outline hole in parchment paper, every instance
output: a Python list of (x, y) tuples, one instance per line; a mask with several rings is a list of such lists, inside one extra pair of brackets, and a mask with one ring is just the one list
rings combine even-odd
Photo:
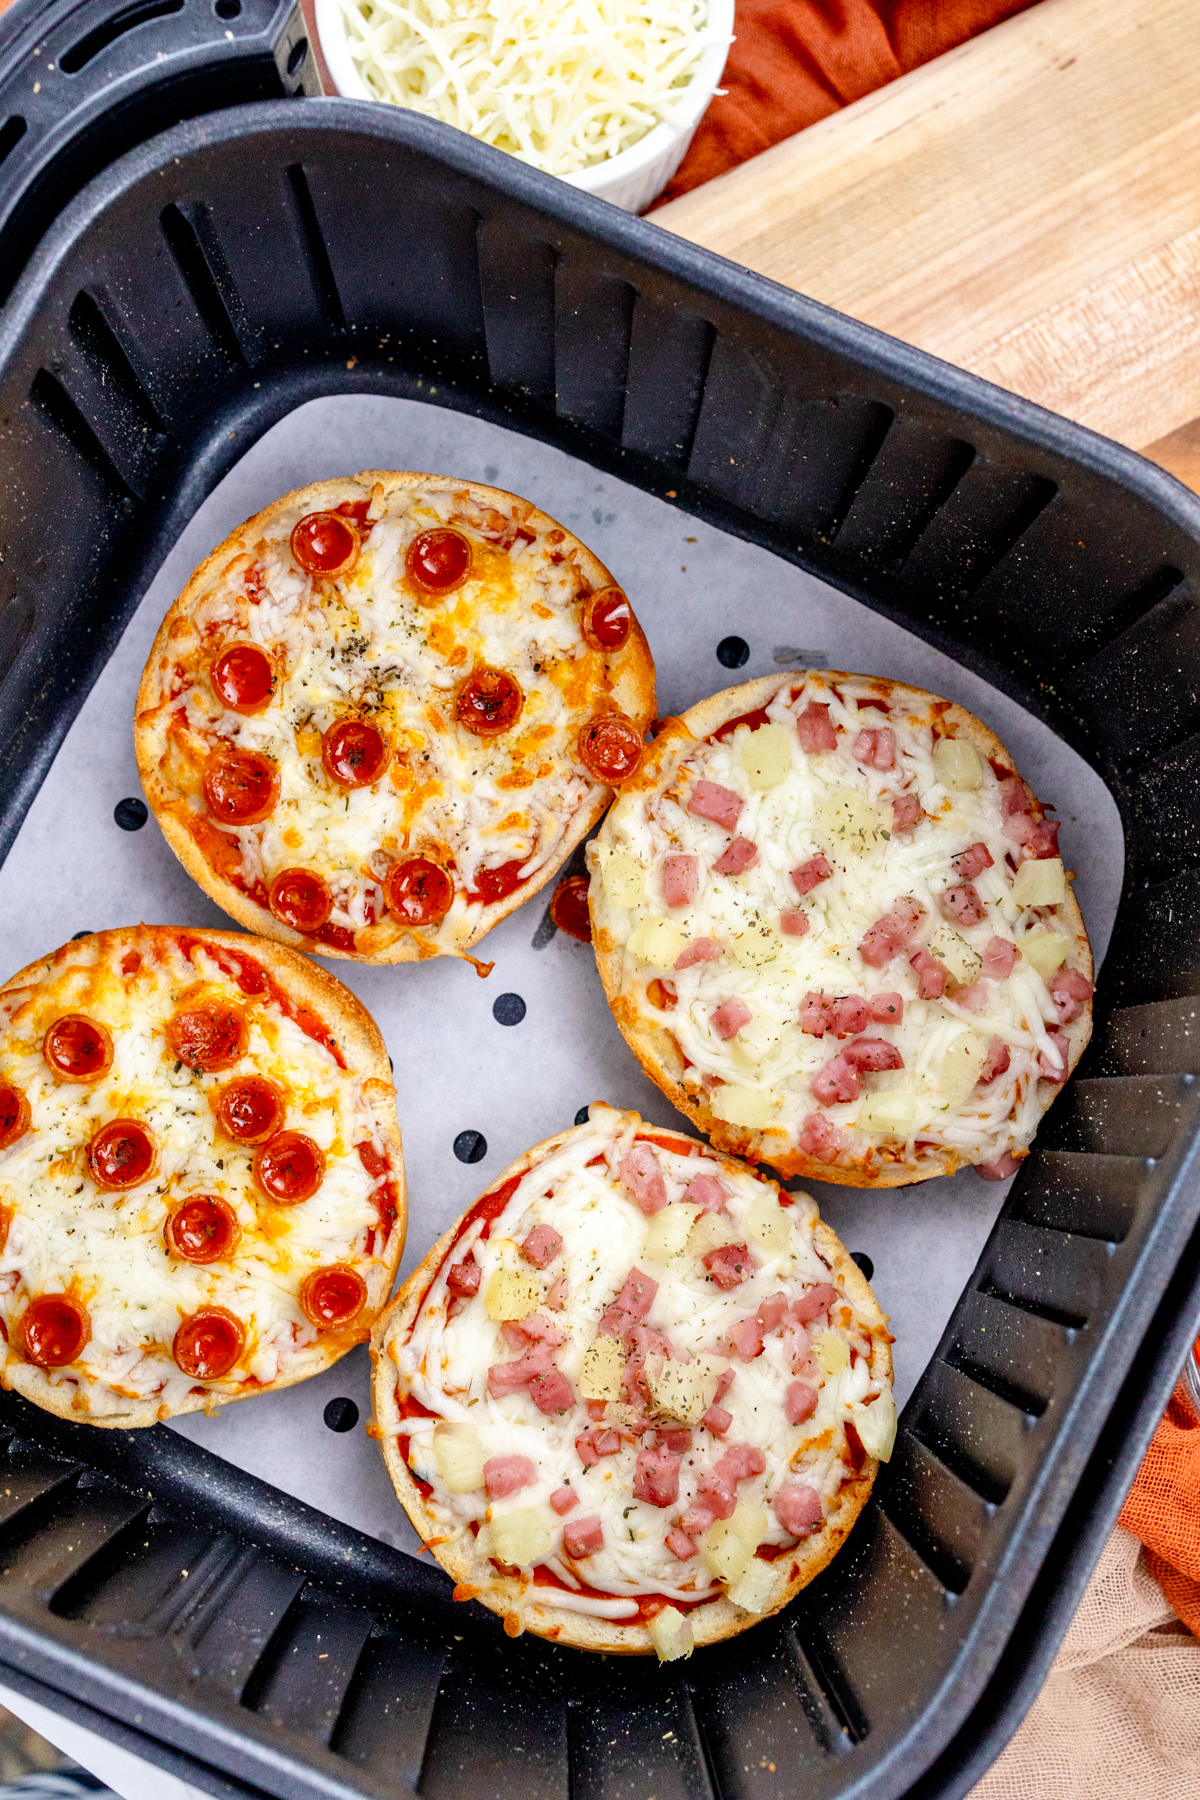
[(457, 1135), (453, 1144), (454, 1153), (457, 1159), (466, 1164), (473, 1164), (483, 1159), (487, 1153), (487, 1142), (482, 1133), (474, 1130), (464, 1130)]
[(866, 1252), (851, 1252), (851, 1258), (859, 1267), (865, 1278), (869, 1281), (873, 1278), (874, 1270), (874, 1264), (872, 1259)]
[(498, 996), (493, 1005), (493, 1017), (500, 1025), (513, 1026), (520, 1024), (526, 1015), (526, 1004), (522, 997), (515, 993), (506, 993)]
[(748, 661), (750, 652), (747, 642), (739, 636), (729, 636), (720, 641), (716, 650), (717, 659), (724, 667), (732, 669), (740, 668)]
[(76, 941), (93, 934), (90, 928), (72, 934), (72, 941)]
[(347, 1397), (339, 1397), (330, 1400), (323, 1409), (323, 1419), (326, 1426), (333, 1431), (343, 1433), (350, 1431), (357, 1425), (359, 1418), (359, 1408), (353, 1400)]
[(589, 1118), (589, 1106), (584, 1104), (577, 1112), (574, 1119), (574, 1123), (577, 1127), (586, 1124)]
[(148, 821), (148, 809), (144, 801), (136, 797), (127, 797), (118, 802), (114, 809), (114, 820), (122, 830), (129, 832), (140, 830)]

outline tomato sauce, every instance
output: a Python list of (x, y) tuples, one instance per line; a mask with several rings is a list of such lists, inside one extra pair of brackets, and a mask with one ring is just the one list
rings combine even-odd
[(756, 731), (771, 722), (768, 715), (766, 708), (759, 708), (728, 721), (710, 735), (710, 741), (726, 741), (741, 726), (746, 726), (752, 731)]
[(193, 962), (195, 950), (203, 949), (224, 973), (249, 997), (269, 999), (308, 1036), (328, 1051), (342, 1070), (347, 1070), (347, 1064), (331, 1031), (311, 1008), (293, 1000), (254, 958), (191, 934), (180, 933), (176, 940), (185, 957)]

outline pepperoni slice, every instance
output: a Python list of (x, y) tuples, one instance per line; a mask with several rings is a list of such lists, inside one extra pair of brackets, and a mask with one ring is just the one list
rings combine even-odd
[(212, 1195), (198, 1195), (189, 1199), (167, 1220), (164, 1233), (168, 1252), (179, 1259), (196, 1264), (205, 1264), (228, 1259), (240, 1240), (240, 1228), (232, 1209), (224, 1200)]
[(347, 788), (370, 787), (382, 776), (390, 759), (390, 746), (386, 738), (375, 726), (358, 719), (345, 719), (332, 726), (324, 735), (322, 743), (322, 760), (326, 770), (334, 781)]
[(90, 1140), (86, 1152), (89, 1169), (95, 1184), (103, 1190), (123, 1191), (138, 1186), (154, 1173), (158, 1163), (158, 1147), (154, 1135), (136, 1119), (120, 1118), (101, 1128)]
[(454, 898), (453, 884), (449, 875), (440, 865), (428, 859), (417, 857), (393, 864), (384, 882), (384, 894), (388, 909), (408, 925), (423, 925), (439, 922), (449, 910)]
[(19, 1341), (27, 1360), (44, 1369), (61, 1367), (76, 1360), (90, 1338), (90, 1317), (85, 1307), (71, 1296), (64, 1294), (43, 1294), (30, 1300), (20, 1321)]
[(245, 1344), (245, 1328), (239, 1320), (222, 1307), (205, 1308), (184, 1318), (175, 1335), (172, 1352), (176, 1364), (182, 1373), (196, 1380), (216, 1380), (227, 1374), (237, 1363)]
[(278, 801), (280, 786), (278, 768), (267, 758), (259, 754), (223, 746), (214, 750), (207, 765), (202, 784), (206, 806), (211, 817), (222, 823), (237, 826), (260, 822), (270, 815)]
[(321, 1186), (325, 1170), (324, 1154), (312, 1139), (299, 1132), (283, 1130), (258, 1149), (253, 1162), (254, 1179), (262, 1192), (269, 1198), (281, 1204), (296, 1204), (310, 1199)]
[(456, 704), (456, 719), (473, 735), (484, 738), (495, 737), (511, 729), (520, 717), (523, 704), (522, 692), (516, 680), (504, 671), (484, 665), (478, 665), (460, 687)]
[(301, 568), (313, 576), (331, 578), (346, 574), (353, 568), (360, 554), (361, 541), (355, 525), (349, 518), (337, 512), (319, 511), (303, 516), (293, 529), (290, 540), (292, 555)]
[(229, 647), (215, 661), (209, 674), (214, 692), (226, 708), (242, 714), (251, 714), (259, 711), (270, 702), (276, 683), (276, 673), (270, 657), (257, 645), (241, 643)]
[(111, 1066), (113, 1057), (112, 1039), (104, 1026), (82, 1015), (66, 1015), (54, 1022), (45, 1033), (42, 1046), (44, 1059), (53, 1072), (61, 1079), (73, 1082), (90, 1082), (104, 1075)]
[(235, 1008), (214, 1002), (204, 1004), (178, 1012), (166, 1023), (166, 1036), (179, 1061), (196, 1072), (218, 1072), (232, 1067), (247, 1053), (248, 1029), (244, 1016)]
[(31, 1120), (31, 1110), (26, 1095), (14, 1085), (0, 1083), (0, 1150), (6, 1149), (19, 1140), (29, 1128)]
[(624, 592), (615, 586), (597, 591), (585, 602), (582, 621), (583, 636), (592, 648), (602, 651), (616, 650), (622, 647), (628, 639), (632, 617), (630, 605)]
[(589, 881), (586, 877), (574, 876), (563, 880), (556, 889), (551, 901), (550, 910), (553, 923), (561, 930), (584, 943), (591, 943), (592, 937), (588, 900)]
[(284, 869), (273, 878), (268, 893), (269, 908), (273, 916), (282, 923), (300, 932), (313, 932), (325, 924), (331, 915), (333, 903), (330, 888), (321, 876), (310, 870), (299, 867)]
[(216, 1116), (221, 1127), (227, 1136), (240, 1143), (257, 1144), (265, 1141), (281, 1128), (285, 1117), (284, 1095), (276, 1085), (264, 1076), (254, 1074), (237, 1079), (221, 1089), (216, 1102)]
[(359, 1314), (367, 1301), (367, 1288), (363, 1277), (356, 1271), (344, 1266), (332, 1266), (312, 1272), (306, 1277), (300, 1288), (300, 1304), (307, 1318), (319, 1330), (348, 1326)]
[(469, 572), (472, 560), (471, 542), (460, 532), (448, 527), (437, 527), (422, 532), (412, 541), (406, 554), (406, 568), (409, 579), (418, 587), (440, 596), (461, 585)]
[(645, 748), (642, 735), (634, 724), (621, 713), (607, 712), (595, 716), (582, 730), (578, 742), (579, 758), (593, 778), (608, 785), (616, 785), (627, 779), (637, 768)]

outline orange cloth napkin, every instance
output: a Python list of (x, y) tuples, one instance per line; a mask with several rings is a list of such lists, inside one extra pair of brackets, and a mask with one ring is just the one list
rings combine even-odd
[(673, 199), (1031, 5), (1035, 0), (736, 0), (735, 41), (721, 83), (728, 93), (710, 104), (685, 159), (661, 200)]
[(1200, 1427), (1194, 1418), (1181, 1384), (1167, 1409), (1122, 1511), (1119, 1523), (1146, 1546), (1148, 1566), (1176, 1613), (1196, 1636), (1200, 1636)]

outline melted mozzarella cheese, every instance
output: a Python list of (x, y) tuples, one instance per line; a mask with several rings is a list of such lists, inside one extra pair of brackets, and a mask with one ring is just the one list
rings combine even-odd
[[(51, 1384), (81, 1388), (77, 1409), (93, 1415), (120, 1410), (123, 1401), (158, 1396), (169, 1411), (200, 1385), (218, 1399), (289, 1376), (318, 1337), (297, 1299), (305, 1274), (331, 1264), (351, 1264), (366, 1278), (384, 1263), (376, 1186), (357, 1153), (359, 1143), (380, 1141), (360, 1076), (345, 1070), (271, 998), (246, 999), (201, 947), (189, 959), (178, 944), (146, 939), (137, 973), (128, 977), (97, 955), (96, 939), (72, 945), (66, 966), (51, 960), (40, 983), (7, 997), (0, 1019), (0, 1078), (22, 1089), (31, 1107), (31, 1127), (0, 1156), (0, 1204), (11, 1217), (0, 1257), (0, 1315), (9, 1344), (2, 1379), (20, 1388), (32, 1372), (12, 1346), (10, 1328), (32, 1296), (72, 1291), (85, 1303), (92, 1337), (75, 1363), (45, 1374)], [(218, 1131), (212, 1102), (223, 1084), (254, 1072), (275, 1081), (288, 1098), (283, 1129), (303, 1131), (326, 1153), (325, 1177), (313, 1198), (285, 1208), (267, 1203), (251, 1179), (253, 1148), (234, 1145)], [(193, 1073), (175, 1061), (163, 1028), (197, 978), (240, 1006), (250, 1026), (246, 1056), (219, 1074)], [(246, 1327), (245, 1355), (228, 1377), (198, 1384), (175, 1368), (170, 1349), (182, 1317), (209, 1306), (226, 1308)], [(105, 1192), (91, 1180), (85, 1154), (88, 1141), (106, 1122), (133, 1117), (148, 1127), (159, 1144), (159, 1170), (150, 1180), (127, 1192)], [(198, 1266), (168, 1255), (163, 1225), (179, 1204), (198, 1194), (215, 1195), (231, 1206), (242, 1231), (230, 1261)], [(41, 1055), (42, 1036), (55, 1018), (76, 1011), (108, 1027), (114, 1057), (107, 1076), (88, 1084), (59, 1082)], [(121, 934), (121, 952), (139, 943), (132, 932)]]
[[(876, 1397), (888, 1384), (872, 1373), (870, 1333), (847, 1303), (835, 1303), (830, 1328), (852, 1351), (849, 1368), (821, 1381), (816, 1414), (797, 1427), (785, 1421), (785, 1392), (795, 1378), (779, 1333), (766, 1337), (762, 1354), (744, 1363), (731, 1353), (727, 1334), (781, 1290), (791, 1300), (832, 1277), (814, 1242), (817, 1205), (802, 1193), (786, 1208), (786, 1246), (772, 1255), (750, 1236), (756, 1272), (737, 1287), (722, 1291), (695, 1256), (679, 1255), (664, 1266), (642, 1258), (649, 1223), (618, 1175), (618, 1164), (645, 1130), (638, 1116), (595, 1104), (587, 1124), (570, 1133), (559, 1150), (529, 1170), (484, 1238), (481, 1221), (468, 1222), (434, 1276), (410, 1330), (390, 1341), (402, 1395), (409, 1394), (435, 1417), (404, 1416), (412, 1470), (434, 1490), (427, 1504), (450, 1531), (462, 1534), (513, 1509), (537, 1508), (553, 1538), (548, 1566), (570, 1587), (582, 1584), (611, 1596), (656, 1594), (691, 1602), (725, 1592), (698, 1557), (679, 1562), (664, 1540), (697, 1493), (698, 1479), (733, 1444), (755, 1445), (765, 1457), (765, 1472), (737, 1484), (738, 1497), (767, 1508), (769, 1545), (791, 1544), (769, 1508), (781, 1484), (793, 1475), (818, 1492), (830, 1512), (847, 1477), (845, 1427), (851, 1408)], [(581, 1367), (604, 1314), (635, 1266), (659, 1282), (644, 1323), (666, 1334), (677, 1360), (715, 1354), (735, 1375), (720, 1403), (734, 1418), (720, 1439), (702, 1425), (692, 1427), (693, 1449), (682, 1457), (678, 1503), (664, 1509), (634, 1498), (632, 1488), (639, 1443), (627, 1404), (609, 1404), (600, 1430), (613, 1423), (622, 1431), (621, 1451), (584, 1468), (575, 1438), (594, 1423), (581, 1400), (563, 1414), (543, 1415), (525, 1391), (497, 1399), (488, 1391), (488, 1369), (518, 1355), (487, 1312), (485, 1295), (496, 1270), (529, 1267), (518, 1248), (535, 1225), (545, 1222), (562, 1238), (562, 1251), (536, 1276), (542, 1293), (539, 1308), (567, 1337), (552, 1358), (578, 1395)], [(483, 1490), (451, 1495), (438, 1472), (432, 1436), (440, 1419), (474, 1425), (485, 1458), (514, 1454), (527, 1456), (538, 1470), (535, 1484), (489, 1506)], [(715, 1177), (728, 1193), (724, 1215), (743, 1238), (751, 1208), (777, 1190), (696, 1150), (690, 1154), (653, 1145), (669, 1203), (678, 1201), (696, 1175)], [(601, 1519), (605, 1544), (599, 1553), (575, 1564), (562, 1547), (563, 1526), (589, 1515)], [(446, 1286), (449, 1267), (470, 1253), (482, 1269), (477, 1297), (456, 1302)], [(563, 1520), (549, 1508), (550, 1494), (569, 1484), (580, 1504)], [(545, 1295), (565, 1275), (568, 1296), (562, 1311), (546, 1312)]]
[[(879, 696), (865, 678), (837, 678), (837, 688), (813, 673), (784, 680), (765, 710), (769, 723), (786, 728), (787, 773), (767, 790), (753, 787), (745, 766), (753, 732), (742, 724), (726, 739), (687, 740), (653, 793), (623, 795), (610, 812), (590, 857), (595, 883), (609, 851), (634, 858), (644, 872), (643, 897), (636, 905), (615, 904), (606, 884), (604, 924), (624, 952), (621, 991), (674, 1037), (688, 1063), (681, 1080), (698, 1090), (720, 1083), (751, 1099), (746, 1122), (765, 1127), (764, 1158), (791, 1146), (807, 1117), (816, 1111), (848, 1134), (847, 1162), (882, 1154), (919, 1169), (924, 1145), (949, 1148), (973, 1163), (987, 1162), (1030, 1143), (1043, 1109), (1038, 1093), (1038, 1059), (1053, 1048), (1047, 1029), (1058, 1018), (1045, 981), (1022, 956), (1007, 980), (978, 979), (970, 988), (979, 1010), (956, 1003), (951, 981), (940, 1001), (922, 1001), (908, 955), (940, 929), (953, 931), (978, 958), (993, 935), (1015, 944), (1048, 926), (1065, 932), (1077, 962), (1073, 930), (1063, 907), (1021, 907), (1012, 896), (1014, 843), (1003, 834), (997, 774), (983, 763), (979, 787), (962, 791), (943, 786), (934, 767), (933, 703), (909, 712), (897, 697), (887, 715), (866, 702)], [(899, 991), (905, 1004), (899, 1025), (871, 1023), (865, 1034), (895, 1043), (904, 1069), (866, 1077), (860, 1099), (817, 1108), (810, 1081), (848, 1041), (803, 1033), (797, 1009), (810, 991), (829, 997)], [(743, 801), (735, 832), (757, 846), (758, 864), (740, 875), (718, 875), (712, 866), (730, 842), (731, 832), (687, 810), (694, 786), (701, 778), (727, 787)], [(666, 916), (685, 939), (715, 938), (724, 954), (682, 970), (652, 968), (635, 953), (634, 934), (645, 920)], [(1009, 1069), (961, 1099), (949, 1091), (943, 1058), (964, 1032), (985, 1048), (995, 1036), (1009, 1047)], [(866, 964), (858, 949), (866, 930), (903, 899), (916, 899), (926, 915), (907, 949), (879, 969)], [(961, 881), (950, 859), (982, 841), (994, 863), (973, 879), (988, 916), (973, 928), (944, 920), (939, 897)], [(679, 852), (696, 856), (701, 887), (692, 905), (669, 908), (663, 897), (664, 859)], [(837, 751), (806, 754), (796, 733), (795, 718), (812, 701), (826, 706), (839, 735)], [(857, 762), (851, 749), (858, 732), (888, 724), (896, 736), (896, 767), (882, 772)], [(716, 1008), (734, 996), (746, 1002), (753, 1019), (729, 1040), (712, 1023)], [(799, 899), (790, 873), (820, 854), (833, 866), (829, 877)], [(892, 801), (902, 794), (918, 796), (923, 815), (910, 833), (892, 833)], [(895, 1095), (907, 1127), (899, 1133), (874, 1120), (881, 1094)], [(809, 926), (804, 936), (788, 936), (779, 928), (783, 910), (803, 910)], [(651, 981), (669, 978), (676, 1004), (655, 1006)]]

